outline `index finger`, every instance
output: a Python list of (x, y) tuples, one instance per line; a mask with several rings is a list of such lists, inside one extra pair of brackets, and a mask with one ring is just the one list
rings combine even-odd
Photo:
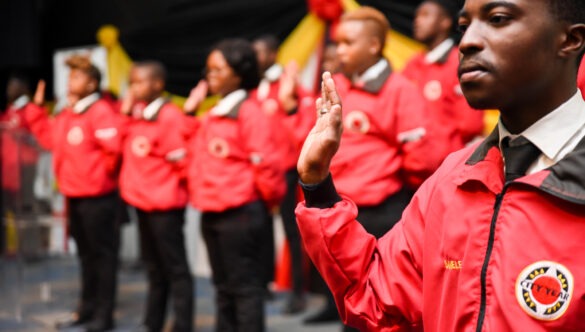
[(330, 73), (326, 71), (323, 75), (323, 80), (324, 92), (325, 98), (329, 101), (330, 105), (340, 105), (341, 101), (336, 89), (335, 83)]
[(33, 98), (33, 102), (39, 105), (43, 104), (44, 102), (44, 97), (46, 85), (46, 82), (42, 79), (38, 81), (37, 87), (35, 91), (35, 94)]

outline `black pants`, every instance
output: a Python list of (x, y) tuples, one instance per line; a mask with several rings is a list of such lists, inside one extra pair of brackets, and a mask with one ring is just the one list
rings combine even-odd
[(296, 168), (288, 170), (285, 174), (286, 178), (287, 190), (283, 201), (280, 207), (280, 211), (287, 240), (288, 240), (291, 258), (291, 269), (293, 285), (292, 289), (295, 294), (299, 295), (303, 293), (304, 289), (303, 266), (303, 256), (298, 226), (296, 220), (295, 210), (298, 202), (297, 197), (297, 189), (299, 178)]
[(137, 209), (142, 259), (147, 273), (149, 285), (144, 317), (144, 323), (150, 332), (157, 332), (163, 330), (169, 294), (172, 300), (175, 320), (172, 331), (193, 331), (193, 280), (187, 260), (183, 230), (185, 215), (185, 209), (179, 209), (149, 212)]
[(80, 261), (81, 283), (80, 303), (78, 309), (78, 313), (81, 318), (105, 322), (112, 321), (116, 294), (119, 229), (116, 220), (117, 203), (119, 199), (116, 192), (102, 196), (83, 198), (68, 198), (68, 218), (70, 233), (76, 243), (78, 256)]
[(216, 289), (217, 319), (216, 331), (232, 331), (249, 332), (264, 331), (264, 313), (263, 290), (264, 286), (263, 257), (259, 254), (263, 246), (262, 241), (266, 225), (269, 219), (267, 210), (262, 202), (258, 201), (219, 213), (206, 212), (202, 213), (202, 234), (206, 244), (213, 276), (212, 277)]
[(262, 246), (259, 253), (262, 257), (263, 262), (262, 265), (262, 269), (264, 277), (264, 287), (267, 289), (270, 282), (274, 281), (275, 277), (275, 254), (274, 223), (274, 219), (272, 215), (268, 213), (267, 217), (267, 221), (264, 225), (263, 230), (263, 236), (261, 240)]
[[(381, 203), (379, 205), (366, 207), (358, 207), (358, 214), (357, 219), (367, 232), (373, 235), (378, 239), (384, 235), (400, 220), (403, 211), (409, 203), (413, 194), (410, 190), (403, 189), (397, 193), (388, 197)], [(343, 331), (348, 332), (358, 330), (348, 326), (344, 326)], [(332, 301), (332, 296), (330, 298)]]

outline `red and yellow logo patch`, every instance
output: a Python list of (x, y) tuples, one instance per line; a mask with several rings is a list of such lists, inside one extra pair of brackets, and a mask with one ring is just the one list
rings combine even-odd
[(574, 286), (573, 277), (569, 270), (561, 264), (548, 261), (541, 261), (530, 265), (521, 272), (516, 282), (516, 296), (520, 305), (527, 314), (536, 319), (548, 321), (556, 320), (564, 314), (570, 304), (571, 299)]
[(131, 147), (132, 153), (139, 157), (144, 157), (148, 155), (151, 149), (151, 145), (148, 139), (144, 136), (137, 136), (132, 140)]
[(360, 133), (364, 134), (368, 132), (370, 128), (370, 122), (368, 116), (364, 112), (360, 111), (352, 111), (345, 116), (344, 125), (345, 129), (352, 132)]
[(82, 128), (78, 126), (75, 126), (70, 129), (67, 134), (67, 142), (71, 145), (75, 146), (80, 144), (83, 142), (84, 138), (84, 134)]
[(210, 154), (216, 157), (221, 158), (226, 158), (229, 154), (230, 150), (229, 148), (229, 144), (224, 139), (220, 138), (214, 138), (209, 141), (208, 150)]

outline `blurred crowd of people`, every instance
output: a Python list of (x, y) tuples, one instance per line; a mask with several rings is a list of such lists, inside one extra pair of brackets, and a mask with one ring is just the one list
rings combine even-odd
[[(59, 328), (82, 326), (89, 332), (113, 329), (120, 214), (123, 202), (137, 211), (141, 253), (148, 282), (148, 293), (141, 331), (160, 331), (164, 325), (167, 303), (171, 303), (174, 315), (173, 331), (191, 331), (194, 327), (194, 282), (188, 265), (184, 235), (185, 209), (189, 203), (201, 212), (201, 228), (210, 263), (215, 290), (218, 331), (265, 331), (263, 304), (268, 284), (274, 279), (274, 215), (281, 215), (290, 250), (292, 286), (283, 314), (294, 314), (305, 310), (307, 281), (303, 251), (294, 211), (300, 200), (296, 164), (303, 142), (322, 127), (313, 127), (321, 101), (320, 92), (306, 90), (299, 83), (299, 68), (294, 62), (283, 66), (276, 63), (279, 42), (274, 36), (262, 36), (254, 40), (224, 39), (213, 46), (207, 57), (205, 77), (193, 88), (182, 109), (170, 102), (165, 93), (166, 72), (163, 64), (154, 60), (137, 61), (131, 68), (128, 92), (117, 101), (99, 94), (101, 73), (85, 56), (72, 56), (66, 63), (70, 69), (67, 107), (50, 116), (44, 100), (44, 82), (40, 82), (32, 96), (24, 78), (12, 77), (8, 85), (8, 107), (2, 115), (2, 187), (5, 198), (15, 197), (15, 191), (33, 186), (18, 179), (30, 179), (37, 160), (32, 145), (37, 144), (52, 152), (54, 170), (60, 192), (66, 197), (68, 228), (78, 248), (81, 282), (78, 306), (69, 320), (56, 323)], [(396, 71), (382, 53), (390, 26), (384, 14), (367, 6), (345, 14), (335, 32), (334, 42), (325, 49), (322, 70), (332, 73), (345, 109), (342, 143), (330, 166), (339, 193), (352, 199), (358, 207), (358, 219), (367, 232), (381, 238), (400, 218), (414, 191), (448, 155), (481, 137), (484, 131), (483, 113), (472, 109), (464, 99), (457, 79), (458, 49), (454, 33), (458, 8), (446, 1), (426, 0), (417, 8), (413, 34), (428, 50), (414, 57), (402, 72)], [(330, 293), (325, 308), (306, 322), (313, 323), (340, 319)], [(211, 109), (201, 117), (195, 115), (209, 95), (219, 97)], [(16, 133), (31, 133), (37, 142), (19, 142)], [(17, 163), (25, 175), (8, 176)], [(17, 160), (13, 146), (22, 146)], [(581, 87), (585, 86), (585, 75), (581, 75)]]

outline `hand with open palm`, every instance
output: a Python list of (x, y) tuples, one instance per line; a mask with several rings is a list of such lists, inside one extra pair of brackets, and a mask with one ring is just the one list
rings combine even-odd
[(322, 96), (316, 100), (317, 112), (317, 120), (315, 125), (308, 135), (302, 148), (300, 156), (297, 164), (297, 168), (301, 181), (306, 184), (315, 184), (323, 181), (329, 175), (329, 167), (332, 159), (339, 147), (343, 128), (342, 121), (342, 112), (341, 101), (337, 93), (335, 84), (329, 72), (323, 73), (322, 92)]

